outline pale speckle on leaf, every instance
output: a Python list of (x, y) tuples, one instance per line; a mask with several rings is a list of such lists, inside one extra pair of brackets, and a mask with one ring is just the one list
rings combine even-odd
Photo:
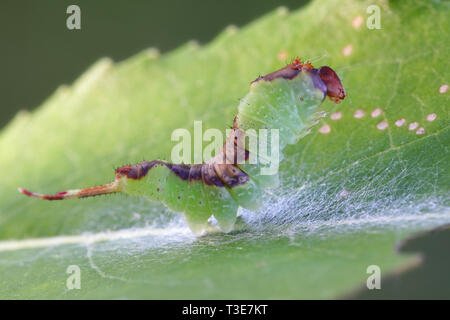
[(400, 127), (406, 124), (406, 119), (402, 118), (403, 119), (399, 119), (395, 121), (395, 125), (398, 127)]
[(352, 20), (352, 24), (353, 28), (358, 29), (360, 28), (364, 21), (364, 18), (360, 15), (356, 17)]
[(449, 88), (449, 85), (447, 84), (445, 84), (441, 86), (440, 85), (439, 92), (440, 93), (442, 94), (447, 92)]
[(342, 113), (340, 112), (336, 112), (332, 114), (331, 113), (330, 119), (333, 120), (338, 120), (342, 118)]
[(377, 129), (382, 130), (384, 130), (388, 128), (388, 125), (387, 121), (384, 120), (382, 121), (381, 122), (377, 124)]
[(419, 127), (421, 128), (417, 129), (416, 134), (419, 135), (424, 134), (425, 133), (425, 129), (423, 127)]
[(350, 195), (350, 191), (345, 189), (343, 190), (339, 193), (339, 197), (344, 198), (349, 196)]
[(409, 124), (408, 128), (411, 132), (412, 131), (418, 128), (419, 124), (418, 122), (413, 122)]
[(327, 134), (331, 132), (331, 128), (328, 124), (324, 124), (319, 130), (319, 133), (323, 134)]
[(353, 50), (353, 49), (352, 45), (348, 44), (350, 45), (345, 46), (342, 51), (342, 53), (344, 56), (348, 56), (352, 54)]
[(365, 111), (360, 109), (359, 109), (357, 110), (356, 110), (354, 114), (354, 118), (360, 119), (361, 118), (365, 116)]
[(426, 119), (428, 122), (432, 122), (437, 118), (437, 114), (435, 113), (430, 113), (432, 114), (428, 114)]
[(383, 111), (381, 110), (383, 109), (377, 108), (371, 112), (371, 117), (374, 118), (375, 118), (381, 115)]

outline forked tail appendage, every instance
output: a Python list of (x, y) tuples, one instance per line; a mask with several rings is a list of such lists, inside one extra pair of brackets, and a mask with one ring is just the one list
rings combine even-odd
[(95, 196), (105, 194), (120, 192), (119, 183), (118, 181), (114, 181), (114, 182), (104, 185), (83, 189), (75, 189), (64, 191), (59, 192), (53, 195), (49, 195), (32, 192), (22, 188), (18, 188), (18, 191), (25, 195), (46, 200), (61, 200), (75, 198), (82, 198)]

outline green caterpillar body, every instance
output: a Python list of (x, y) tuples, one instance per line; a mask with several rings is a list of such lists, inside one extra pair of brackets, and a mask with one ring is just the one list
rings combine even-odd
[[(220, 152), (207, 162), (195, 165), (175, 164), (160, 160), (148, 161), (122, 167), (116, 170), (116, 180), (109, 184), (93, 188), (63, 191), (53, 195), (42, 195), (19, 188), (20, 192), (30, 196), (51, 200), (59, 200), (69, 198), (78, 198), (108, 193), (120, 192), (136, 196), (142, 196), (154, 201), (162, 202), (171, 210), (184, 213), (187, 222), (194, 233), (200, 234), (207, 230), (209, 217), (214, 216), (221, 231), (226, 232), (233, 230), (239, 206), (251, 210), (257, 210), (261, 204), (263, 190), (278, 185), (278, 172), (265, 173), (268, 155), (278, 154), (278, 159), (282, 159), (284, 146), (297, 142), (324, 114), (316, 111), (327, 95), (337, 103), (345, 97), (345, 92), (335, 72), (330, 67), (313, 68), (309, 63), (303, 64), (298, 58), (289, 65), (264, 77), (260, 77), (251, 83), (250, 92), (241, 100), (232, 130)], [(268, 134), (265, 153), (261, 151), (261, 144), (250, 143), (252, 135), (257, 135), (261, 130)]]

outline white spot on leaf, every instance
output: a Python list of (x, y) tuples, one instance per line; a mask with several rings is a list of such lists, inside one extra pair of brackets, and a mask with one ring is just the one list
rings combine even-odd
[(350, 195), (350, 191), (345, 189), (343, 190), (339, 193), (339, 197), (344, 198), (349, 196)]
[(358, 16), (356, 17), (352, 20), (352, 24), (353, 28), (357, 29), (360, 28), (364, 21), (364, 18), (362, 16)]
[(428, 114), (426, 120), (429, 122), (433, 122), (437, 117), (436, 113), (430, 113), (432, 114)]
[(381, 110), (383, 109), (377, 108), (371, 112), (372, 119), (373, 118), (375, 118), (381, 115), (383, 111)]
[(344, 56), (348, 56), (352, 54), (353, 50), (353, 49), (352, 45), (348, 44), (350, 45), (345, 46), (342, 51), (342, 53)]
[(418, 122), (413, 122), (409, 124), (408, 128), (410, 131), (414, 130), (418, 128), (419, 124)]
[(319, 133), (324, 134), (329, 134), (331, 131), (331, 127), (327, 124), (325, 124), (319, 129)]
[(356, 110), (354, 114), (354, 118), (360, 119), (361, 118), (365, 116), (365, 111), (360, 109), (359, 109), (357, 110)]
[(340, 112), (336, 112), (332, 114), (331, 113), (330, 119), (333, 120), (338, 120), (342, 118), (342, 113)]
[(399, 127), (400, 127), (406, 124), (406, 119), (402, 118), (402, 119), (397, 120), (395, 123), (396, 126)]
[(421, 128), (417, 129), (416, 134), (419, 135), (424, 134), (425, 133), (425, 129), (423, 127), (419, 127)]
[(388, 128), (388, 125), (387, 121), (384, 120), (382, 121), (381, 122), (377, 124), (377, 129), (382, 130), (384, 130)]
[(449, 85), (447, 84), (442, 85), (439, 89), (439, 92), (442, 94), (447, 92), (449, 88)]

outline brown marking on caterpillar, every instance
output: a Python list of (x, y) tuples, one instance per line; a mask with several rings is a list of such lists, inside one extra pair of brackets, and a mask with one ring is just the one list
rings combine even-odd
[(224, 187), (224, 185), (220, 179), (215, 172), (213, 165), (209, 164), (204, 164), (202, 167), (202, 178), (203, 182), (207, 185), (220, 187)]
[[(245, 139), (246, 135), (245, 132), (237, 127), (236, 118), (234, 124), (229, 136), (223, 146), (222, 151), (223, 157), (222, 162), (224, 162), (236, 165), (240, 163), (240, 161), (244, 160), (248, 160), (250, 155), (249, 151), (245, 147)], [(231, 144), (230, 140), (233, 140)]]
[(133, 165), (124, 166), (116, 170), (116, 175), (117, 179), (124, 177), (129, 179), (138, 180), (144, 178), (155, 165), (164, 165), (174, 173), (179, 178), (186, 181), (196, 181), (201, 180), (206, 184), (221, 187), (225, 185), (230, 188), (234, 187), (240, 184), (245, 184), (248, 180), (248, 176), (237, 168), (234, 164), (223, 162), (223, 166), (219, 167), (223, 178), (219, 177), (213, 167), (224, 156), (223, 152), (214, 158), (214, 162), (192, 165), (178, 164), (174, 164), (159, 160), (155, 160), (150, 162), (146, 161)]
[[(124, 177), (135, 180), (141, 179), (147, 175), (149, 171), (156, 165), (164, 165), (174, 173), (179, 178), (186, 181), (192, 181), (201, 180), (208, 185), (214, 185), (220, 187), (226, 186), (230, 188), (247, 182), (249, 178), (246, 174), (236, 167), (240, 159), (238, 158), (239, 152), (246, 161), (249, 157), (249, 151), (245, 149), (245, 133), (237, 127), (233, 127), (232, 131), (221, 151), (210, 162), (206, 163), (193, 165), (179, 164), (174, 164), (160, 160), (154, 160), (150, 162), (146, 161), (133, 165), (128, 165), (121, 167), (116, 170), (116, 175), (117, 179)], [(230, 139), (233, 140), (231, 144)]]
[(229, 188), (232, 188), (239, 185), (247, 183), (249, 179), (248, 175), (239, 169), (235, 166), (231, 164), (226, 164), (214, 163), (212, 164), (216, 174), (223, 184)]
[(302, 70), (310, 70), (313, 68), (311, 64), (307, 61), (304, 65), (299, 58), (295, 58), (291, 63), (280, 69), (264, 76), (259, 76), (258, 78), (251, 82), (251, 84), (261, 80), (270, 81), (271, 81), (277, 78), (292, 79), (296, 77)]
[(189, 176), (188, 180), (191, 181), (197, 180), (201, 180), (202, 178), (201, 167), (205, 164), (195, 164), (197, 165), (192, 165), (189, 172)]
[(181, 164), (172, 164), (168, 163), (166, 164), (171, 171), (183, 180), (187, 180), (189, 179), (190, 167), (189, 165)]
[(151, 161), (144, 161), (137, 164), (131, 165), (127, 165), (116, 169), (116, 177), (119, 179), (125, 176), (126, 178), (135, 180), (139, 180), (146, 176), (149, 170), (158, 164), (166, 166), (178, 176), (184, 180), (188, 180), (189, 176), (190, 166), (185, 165), (181, 164), (177, 165), (172, 164), (159, 160), (155, 160)]

